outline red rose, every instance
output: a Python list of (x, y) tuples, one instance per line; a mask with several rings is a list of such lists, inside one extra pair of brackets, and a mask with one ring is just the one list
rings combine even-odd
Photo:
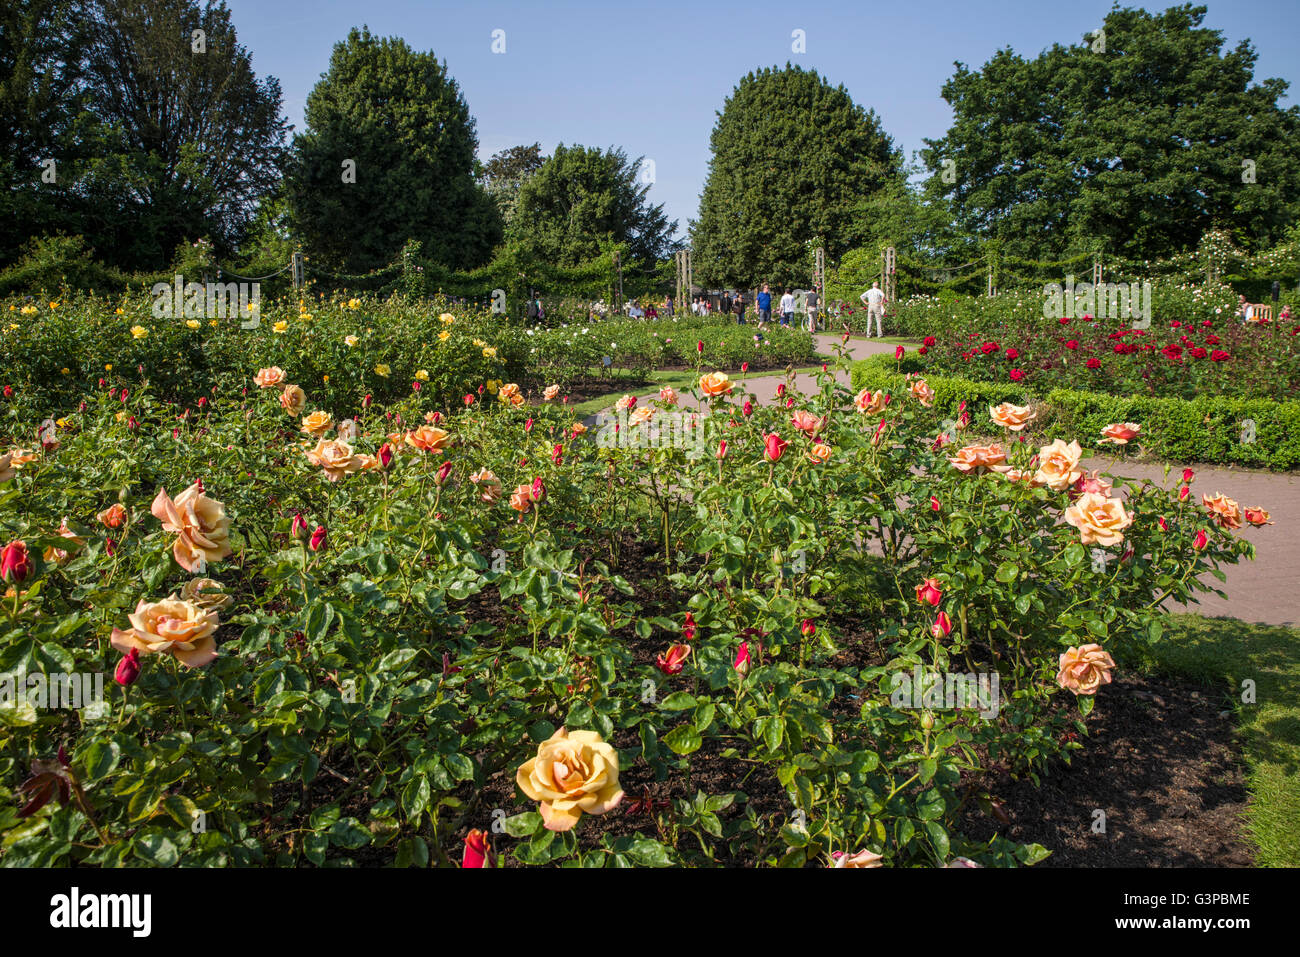
[(1231, 357), (1227, 352), (1220, 350), (1214, 350), (1210, 356), (1211, 360), (1217, 362), (1222, 362), (1227, 360)]
[(915, 592), (918, 602), (926, 603), (937, 607), (940, 603), (942, 599), (942, 591), (937, 580), (932, 578), (928, 578), (920, 585), (916, 586)]
[(1079, 345), (1078, 340), (1070, 340), (1065, 343), (1067, 349), (1073, 350), (1077, 350)]
[(1012, 360), (1019, 358), (1020, 353), (1013, 347), (1006, 349), (1005, 355), (1007, 359)]
[(765, 458), (769, 461), (774, 463), (780, 459), (789, 443), (781, 439), (776, 433), (768, 434), (764, 437), (765, 453)]
[(1098, 358), (1092, 357), (1087, 360), (1086, 366), (1091, 369), (1096, 369), (1100, 368), (1101, 364)]
[(1019, 369), (1012, 369), (1009, 373), (1010, 378), (1012, 381), (1019, 382), (1025, 378), (1025, 373)]
[(31, 574), (32, 566), (25, 542), (21, 540), (15, 540), (6, 545), (0, 553), (0, 575), (6, 583), (19, 584)]
[(132, 647), (127, 654), (120, 661), (115, 671), (114, 680), (123, 687), (128, 687), (137, 680), (141, 672), (139, 661), (139, 650)]

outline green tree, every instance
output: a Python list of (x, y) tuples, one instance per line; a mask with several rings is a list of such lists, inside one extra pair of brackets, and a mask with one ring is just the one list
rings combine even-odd
[(785, 69), (766, 69), (746, 75), (727, 99), (712, 132), (709, 173), (701, 197), (699, 220), (690, 225), (695, 272), (704, 283), (743, 286), (763, 281), (791, 284), (809, 282), (804, 243), (815, 238), (824, 241), (831, 258), (868, 241), (871, 231), (866, 213), (871, 196), (901, 178), (901, 156), (873, 113), (855, 104), (843, 86), (833, 86), (815, 72), (787, 65)]
[(94, 0), (87, 23), (88, 41), (84, 68), (86, 111), (80, 118), (81, 149), (94, 156), (76, 171), (74, 188), (81, 201), (81, 230), (105, 259), (130, 268), (155, 268), (165, 262), (179, 242), (209, 235), (222, 255), (230, 253), (250, 230), (260, 199), (276, 189), (284, 159), (287, 125), (280, 112), (281, 96), (278, 80), (256, 78), (248, 51), (239, 44), (225, 3), (200, 4), (192, 0)]
[(531, 145), (515, 146), (494, 154), (478, 171), (477, 180), (496, 204), (502, 218), (503, 225), (507, 230), (517, 208), (519, 193), (524, 183), (541, 168), (545, 161), (539, 142)]
[[(415, 52), (400, 38), (377, 38), (364, 28), (351, 30), (346, 40), (335, 45), (328, 70), (308, 96), (305, 112), (306, 130), (295, 138), (287, 188), (293, 225), (309, 255), (326, 268), (355, 273), (387, 265), (397, 258), (408, 238), (420, 241), (423, 255), (437, 263), (462, 270), (483, 264), (501, 235), (500, 216), (493, 202), (474, 181), (476, 142), (475, 124), (459, 86), (432, 52)], [(348, 182), (349, 170), (355, 170), (354, 182)]]
[(1187, 4), (1157, 13), (1114, 7), (1098, 32), (1071, 46), (1055, 45), (1031, 61), (1002, 49), (976, 73), (959, 63), (941, 93), (956, 115), (945, 137), (929, 141), (922, 154), (932, 175), (926, 187), (933, 195), (949, 195), (959, 226), (984, 238), (995, 239), (1012, 255), (1042, 259), (1092, 251), (1132, 258), (1156, 258), (1194, 248), (1203, 232), (1215, 225), (1235, 229), (1251, 246), (1277, 240), (1296, 217), (1300, 185), (1300, 109), (1278, 106), (1289, 84), (1275, 78), (1253, 83), (1256, 54), (1248, 40), (1227, 51), (1221, 32), (1201, 27), (1206, 8)]
[(532, 256), (560, 266), (573, 266), (593, 258), (615, 244), (627, 243), (631, 257), (647, 269), (676, 248), (671, 238), (677, 223), (667, 221), (661, 204), (651, 204), (647, 197), (650, 186), (640, 174), (642, 160), (630, 161), (622, 149), (603, 149), (561, 145), (522, 186), (507, 236), (508, 243), (529, 251)]

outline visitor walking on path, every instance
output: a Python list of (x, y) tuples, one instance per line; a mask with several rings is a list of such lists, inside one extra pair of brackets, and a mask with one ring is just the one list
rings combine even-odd
[(763, 284), (760, 291), (757, 296), (758, 326), (759, 330), (765, 328), (765, 324), (771, 321), (771, 295), (768, 284)]
[(810, 333), (815, 333), (817, 328), (817, 323), (819, 304), (819, 297), (816, 289), (807, 293), (805, 300), (805, 305), (807, 312), (807, 328)]
[(720, 298), (719, 311), (719, 315), (730, 315), (732, 312), (732, 301), (729, 292), (724, 290)]
[[(732, 309), (736, 316), (738, 324), (744, 324), (745, 304), (743, 294), (738, 292), (732, 303)], [(762, 328), (761, 321), (758, 327)]]
[(874, 316), (876, 322), (877, 336), (883, 338), (883, 315), (885, 299), (884, 292), (880, 290), (877, 282), (873, 282), (872, 287), (861, 295), (860, 299), (867, 308), (866, 335), (871, 337), (871, 323)]
[(782, 325), (787, 327), (791, 325), (793, 318), (795, 307), (795, 300), (790, 290), (786, 287), (783, 291), (780, 301), (780, 310), (782, 318)]

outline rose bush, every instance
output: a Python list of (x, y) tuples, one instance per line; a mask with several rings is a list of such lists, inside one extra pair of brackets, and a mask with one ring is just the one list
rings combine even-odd
[[(1117, 691), (1104, 682), (1161, 635), (1161, 607), (1206, 589), (1202, 575), (1252, 553), (1224, 517), (1266, 522), (1268, 502), (1233, 504), (1215, 495), (1082, 472), (1074, 434), (1042, 448), (1020, 441), (1019, 414), (969, 408), (975, 420), (943, 440), (946, 412), (922, 389), (854, 396), (824, 372), (810, 395), (788, 384), (781, 404), (757, 406), (742, 385), (707, 373), (701, 387), (651, 402), (641, 421), (584, 427), (561, 401), (514, 404), (509, 384), (446, 398), (407, 389), (387, 404), (321, 390), (284, 360), (285, 380), (259, 389), (252, 378), (273, 363), (245, 363), (225, 388), (179, 408), (155, 397), (150, 381), (98, 385), (48, 429), (9, 408), (4, 449), (39, 448), (0, 485), (0, 517), (10, 537), (0, 637), (0, 676), (105, 673), (110, 693), (76, 711), (15, 698), (0, 708), (0, 848), (8, 865), (234, 865), (453, 864), (892, 866), (1034, 863), (1044, 849), (963, 838), (958, 821), (971, 806), (992, 806), (993, 769), (1040, 774), (1075, 747), (1093, 703)], [(998, 680), (997, 699), (945, 698), (943, 681), (964, 674)], [(280, 400), (287, 382), (332, 424), (310, 435)], [(996, 445), (964, 441), (977, 428)]]

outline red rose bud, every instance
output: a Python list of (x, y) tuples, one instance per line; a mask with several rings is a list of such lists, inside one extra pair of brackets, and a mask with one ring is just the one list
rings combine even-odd
[(301, 539), (307, 536), (308, 532), (308, 526), (305, 520), (300, 513), (295, 513), (291, 526), (291, 535), (295, 538)]
[(485, 831), (472, 829), (465, 838), (462, 862), (462, 868), (492, 868), (496, 866), (495, 855)]
[(546, 489), (542, 479), (536, 476), (532, 484), (532, 498), (534, 502), (541, 502), (545, 497), (546, 493)]
[(727, 440), (720, 440), (716, 456), (717, 460), (722, 460), (726, 458), (727, 452)]
[(197, 406), (200, 408), (204, 408), (207, 403), (206, 397), (201, 396), (197, 401)]
[(1202, 529), (1196, 534), (1194, 541), (1194, 546), (1197, 551), (1202, 550), (1208, 545), (1208, 537), (1204, 529)]
[(781, 439), (776, 433), (765, 435), (764, 442), (765, 449), (764, 454), (766, 459), (770, 462), (776, 463), (782, 456), (789, 443)]
[(749, 672), (751, 662), (748, 643), (747, 641), (741, 643), (739, 647), (733, 663), (733, 668), (743, 677)]
[(750, 364), (746, 361), (742, 363), (741, 369), (742, 373), (747, 373)]
[(800, 631), (804, 637), (810, 637), (816, 634), (816, 627), (814, 622), (810, 619), (805, 619), (801, 622)]
[(327, 532), (324, 526), (318, 525), (312, 534), (310, 540), (310, 546), (313, 551), (319, 551), (326, 545)]
[(120, 399), (123, 404), (127, 401), (129, 394), (129, 389), (123, 388), (120, 394)]
[(704, 344), (702, 340), (697, 342), (697, 352), (702, 354), (704, 350)]
[(11, 398), (13, 395), (13, 390), (11, 385), (5, 385), (3, 392), (5, 398)]
[(786, 404), (786, 409), (792, 408), (795, 402), (795, 398), (792, 396), (787, 399)]
[(137, 428), (138, 424), (136, 418), (133, 416), (131, 416), (128, 421), (128, 428), (133, 430)]
[(559, 466), (563, 464), (563, 447), (560, 443), (553, 446), (552, 460), (555, 465)]
[(412, 387), (413, 391), (417, 392), (421, 390), (421, 383), (417, 380), (413, 380)]
[(747, 417), (752, 415), (754, 408), (751, 401), (747, 400), (742, 404), (742, 413)]
[(1190, 493), (1190, 487), (1185, 485), (1179, 488), (1178, 497), (1180, 501), (1186, 500)]
[(936, 607), (940, 604), (943, 594), (938, 581), (932, 578), (928, 578), (920, 585), (916, 586), (916, 595), (918, 602), (927, 603)]
[(901, 360), (901, 359), (905, 353), (905, 349), (903, 346), (899, 345), (896, 349), (895, 355), (897, 360)]
[(1162, 531), (1167, 531), (1167, 525), (1164, 517), (1158, 517), (1158, 525)]
[(115, 670), (114, 679), (120, 686), (127, 687), (135, 683), (141, 672), (138, 649), (132, 648), (121, 660)]
[(775, 393), (778, 398), (784, 396), (786, 391), (786, 385), (783, 383), (779, 383), (776, 389), (776, 393)]
[(111, 558), (115, 556), (115, 545), (113, 540), (111, 537), (106, 539), (106, 555)]
[(443, 419), (442, 413), (435, 411), (430, 414), (429, 419), (430, 424), (437, 426)]
[(378, 451), (377, 456), (382, 467), (386, 469), (390, 466), (394, 455), (391, 444), (386, 442), (382, 445)]
[(534, 418), (528, 418), (525, 423), (524, 427), (525, 433), (530, 432), (534, 422)]
[(15, 540), (6, 545), (0, 553), (0, 575), (6, 583), (19, 584), (31, 574), (32, 566), (25, 542), (21, 540)]
[(938, 638), (946, 637), (951, 631), (953, 626), (951, 620), (946, 612), (940, 611), (930, 630), (933, 637)]
[(101, 389), (106, 386), (106, 380), (102, 378), (98, 379), (98, 385)]
[(452, 463), (446, 460), (440, 467), (435, 478), (435, 484), (439, 486), (444, 484), (452, 469)]
[(372, 394), (366, 394), (362, 402), (363, 408), (368, 409), (371, 405), (373, 400), (372, 398)]
[(941, 504), (937, 498), (938, 497), (932, 496), (930, 502), (932, 511), (938, 512), (941, 508)]
[(475, 400), (475, 396), (472, 394), (466, 394), (464, 397), (464, 403), (467, 407), (473, 404)]
[(1190, 484), (1194, 477), (1194, 471), (1190, 468), (1186, 468), (1183, 473), (1182, 480), (1185, 484)]
[(686, 614), (682, 633), (685, 640), (689, 642), (693, 640), (697, 631), (697, 625), (693, 617), (693, 613), (688, 611)]

